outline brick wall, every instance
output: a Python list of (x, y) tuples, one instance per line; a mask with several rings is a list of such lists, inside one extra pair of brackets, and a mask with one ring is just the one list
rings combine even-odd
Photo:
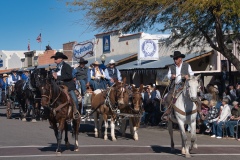
[(54, 50), (48, 50), (46, 51), (41, 55), (38, 56), (38, 65), (44, 65), (54, 63), (54, 59), (49, 58), (54, 55), (55, 55), (56, 51)]
[(63, 52), (68, 58), (67, 62), (68, 61), (72, 61), (72, 54), (73, 56), (72, 50), (75, 43), (78, 43), (75, 41), (71, 42), (65, 43), (63, 45)]

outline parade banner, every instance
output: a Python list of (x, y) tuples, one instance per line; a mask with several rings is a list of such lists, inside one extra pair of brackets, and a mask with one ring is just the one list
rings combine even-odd
[(103, 36), (103, 53), (106, 52), (110, 52), (110, 35), (106, 35), (108, 36)]
[(93, 40), (87, 41), (80, 43), (77, 44), (73, 46), (73, 57), (77, 59), (80, 59), (82, 57), (86, 58), (94, 56), (94, 38)]
[(159, 49), (158, 44), (158, 40), (144, 39), (140, 39), (139, 42), (139, 47), (138, 60), (157, 60), (159, 59), (159, 55), (158, 53)]

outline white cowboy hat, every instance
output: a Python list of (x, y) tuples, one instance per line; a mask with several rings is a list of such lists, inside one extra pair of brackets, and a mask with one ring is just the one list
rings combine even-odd
[(96, 60), (95, 62), (91, 64), (95, 65), (99, 65), (101, 64), (97, 61)]
[(29, 72), (29, 69), (25, 68), (24, 67), (23, 72)]
[(3, 77), (8, 77), (8, 75), (7, 74), (3, 74)]
[(109, 63), (110, 64), (115, 64), (115, 62), (112, 58)]

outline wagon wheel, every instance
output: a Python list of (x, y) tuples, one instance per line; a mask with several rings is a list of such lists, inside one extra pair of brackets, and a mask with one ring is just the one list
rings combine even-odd
[(9, 99), (6, 104), (6, 113), (7, 119), (10, 119), (12, 115), (12, 104)]

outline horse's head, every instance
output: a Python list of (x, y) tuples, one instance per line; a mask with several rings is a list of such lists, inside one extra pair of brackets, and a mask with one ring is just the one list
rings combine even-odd
[(187, 89), (189, 92), (190, 99), (195, 102), (196, 100), (197, 102), (197, 94), (199, 87), (199, 81), (198, 81), (201, 75), (197, 75), (199, 76), (191, 76), (189, 80), (187, 82)]
[(42, 99), (41, 97), (41, 105), (47, 107), (45, 106), (49, 106), (52, 96), (52, 88), (51, 79), (47, 78), (45, 79), (43, 79), (40, 81), (39, 88), (41, 95)]
[(132, 93), (130, 97), (129, 104), (130, 102), (130, 107), (132, 107), (132, 110), (136, 112), (139, 112), (141, 108), (142, 104), (142, 96), (141, 94), (143, 90), (143, 84), (141, 84), (139, 88), (135, 88), (135, 86), (132, 86)]
[(121, 107), (121, 106), (126, 107), (128, 104), (129, 97), (129, 93), (127, 92), (126, 83), (126, 77), (125, 79), (124, 77), (123, 82), (117, 82), (115, 87), (116, 91), (116, 97), (118, 106)]
[(47, 70), (46, 70), (43, 68), (36, 68), (31, 72), (30, 76), (30, 80), (31, 84), (33, 87), (33, 88), (37, 88), (41, 85), (41, 81), (43, 81), (47, 76)]

